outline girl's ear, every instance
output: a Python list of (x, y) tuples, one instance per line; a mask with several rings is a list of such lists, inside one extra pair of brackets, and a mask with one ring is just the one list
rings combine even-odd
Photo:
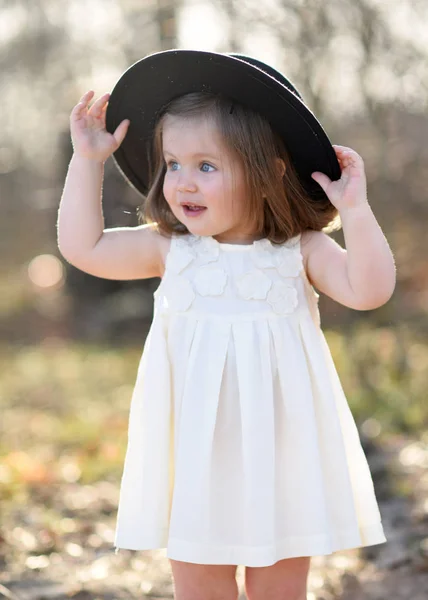
[(284, 175), (286, 170), (286, 165), (284, 161), (280, 158), (276, 158), (275, 161), (277, 166), (278, 172), (281, 178), (281, 180)]

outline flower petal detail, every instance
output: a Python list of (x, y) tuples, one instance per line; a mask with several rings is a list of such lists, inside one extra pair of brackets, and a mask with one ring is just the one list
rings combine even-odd
[(293, 284), (282, 281), (275, 281), (267, 297), (267, 300), (271, 305), (274, 311), (279, 314), (291, 314), (297, 306), (298, 302), (297, 295), (297, 290)]
[(255, 241), (251, 250), (252, 254), (252, 259), (256, 267), (261, 269), (266, 268), (274, 268), (277, 266), (276, 263), (275, 250), (272, 246), (271, 242), (266, 238), (264, 239)]
[(268, 292), (272, 285), (272, 281), (266, 274), (259, 270), (254, 270), (244, 275), (238, 279), (236, 283), (239, 294), (245, 299), (252, 299), (261, 300), (266, 298)]
[(217, 242), (212, 237), (208, 236), (199, 236), (197, 243), (195, 244), (195, 248), (199, 260), (199, 264), (204, 264), (212, 262), (218, 259), (220, 254), (220, 250)]
[(221, 295), (224, 291), (227, 280), (227, 273), (222, 268), (211, 266), (203, 266), (197, 270), (194, 279), (194, 285), (198, 293), (203, 296), (214, 295), (214, 296)]
[(167, 256), (165, 268), (173, 273), (178, 274), (186, 268), (197, 256), (192, 247), (190, 237), (188, 234), (183, 235), (173, 234), (171, 242), (170, 250)]
[(177, 245), (168, 255), (166, 261), (166, 266), (172, 273), (178, 274), (190, 264), (194, 260), (196, 256), (194, 252), (188, 247), (183, 245)]
[(168, 307), (177, 311), (186, 311), (192, 303), (195, 297), (195, 293), (189, 280), (182, 276), (171, 273), (167, 281), (164, 291)]
[(192, 236), (189, 234), (174, 234), (175, 246), (178, 248), (187, 248), (192, 246)]
[(301, 254), (299, 250), (292, 250), (288, 248), (282, 248), (277, 257), (277, 269), (280, 275), (284, 277), (294, 277), (298, 276), (303, 267), (303, 263)]

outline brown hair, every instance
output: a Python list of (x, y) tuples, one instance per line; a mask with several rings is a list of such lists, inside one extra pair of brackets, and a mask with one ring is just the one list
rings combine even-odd
[[(196, 92), (177, 97), (165, 108), (156, 124), (153, 139), (153, 145), (150, 153), (151, 177), (148, 194), (141, 212), (144, 222), (156, 223), (160, 232), (169, 235), (173, 233), (182, 234), (188, 233), (187, 227), (179, 221), (171, 211), (163, 193), (163, 183), (166, 170), (162, 146), (162, 131), (166, 115), (189, 119), (202, 117), (212, 119), (227, 147), (243, 165), (248, 192), (246, 223), (257, 238), (267, 238), (274, 243), (282, 243), (307, 229), (333, 231), (341, 228), (339, 212), (328, 199), (312, 199), (301, 183), (282, 140), (265, 118), (250, 109), (221, 96), (203, 92)], [(278, 172), (277, 157), (284, 161), (286, 169), (282, 178)]]

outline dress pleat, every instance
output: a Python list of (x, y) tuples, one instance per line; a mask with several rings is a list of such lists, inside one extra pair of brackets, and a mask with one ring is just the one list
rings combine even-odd
[(275, 487), (275, 439), (272, 433), (274, 429), (274, 410), (272, 381), (273, 377), (269, 349), (269, 332), (267, 323), (263, 321), (249, 322), (244, 321), (233, 324), (233, 332), (236, 349), (236, 362), (241, 422), (244, 483), (244, 504), (242, 508), (247, 526), (243, 532), (244, 537), (243, 542), (249, 546), (260, 544), (266, 545), (271, 544), (275, 537), (273, 518), (275, 511), (274, 491)]
[[(176, 316), (170, 320), (167, 336), (168, 355), (172, 380), (172, 401), (175, 415), (180, 414), (181, 408), (181, 403), (184, 396), (183, 392), (186, 379), (188, 377), (187, 360), (190, 355), (198, 322), (195, 320), (190, 320), (181, 316)], [(177, 427), (177, 419), (175, 419), (175, 442), (178, 443), (179, 431)]]
[(222, 381), (210, 464), (206, 465), (210, 472), (210, 488), (208, 492), (209, 515), (207, 519), (210, 526), (209, 533), (211, 544), (222, 557), (226, 546), (231, 549), (227, 560), (231, 560), (236, 545), (240, 542), (245, 526), (246, 519), (243, 508), (245, 500), (241, 415), (241, 411), (239, 403), (239, 389), (236, 375), (235, 354), (235, 344), (231, 329), (227, 353), (227, 357)]
[[(210, 471), (208, 467), (211, 459), (212, 445), (222, 376), (225, 363), (230, 327), (228, 323), (215, 323), (205, 320), (197, 322), (194, 338), (188, 358), (189, 366), (184, 384), (183, 395), (180, 411), (176, 416), (179, 435), (176, 447), (175, 492), (171, 516), (171, 521), (176, 524), (170, 531), (170, 542), (172, 549), (177, 543), (207, 538), (205, 530), (210, 528), (210, 523), (207, 517), (208, 506), (207, 502), (210, 480)], [(209, 346), (208, 355), (205, 346), (207, 339)]]
[[(278, 497), (284, 500), (279, 512), (278, 527), (282, 534), (281, 538), (289, 551), (302, 553), (311, 538), (316, 538), (311, 544), (319, 544), (319, 537), (328, 532), (330, 527), (329, 516), (325, 502), (326, 493), (321, 458), (319, 436), (313, 402), (313, 394), (308, 366), (302, 356), (303, 352), (300, 342), (298, 325), (290, 323), (276, 334), (281, 404), (281, 419), (278, 429), (278, 443), (282, 468), (278, 471)], [(292, 456), (292, 468), (284, 468), (289, 462)]]

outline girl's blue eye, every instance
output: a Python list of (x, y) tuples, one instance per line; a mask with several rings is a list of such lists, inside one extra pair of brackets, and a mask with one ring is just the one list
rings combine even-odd
[[(178, 163), (175, 161), (171, 160), (166, 163), (167, 169), (174, 171), (178, 170)], [(208, 163), (204, 162), (205, 163), (201, 163), (201, 170), (204, 172), (212, 172), (209, 170), (204, 168), (205, 166), (209, 168), (209, 169), (216, 170), (213, 166)]]

